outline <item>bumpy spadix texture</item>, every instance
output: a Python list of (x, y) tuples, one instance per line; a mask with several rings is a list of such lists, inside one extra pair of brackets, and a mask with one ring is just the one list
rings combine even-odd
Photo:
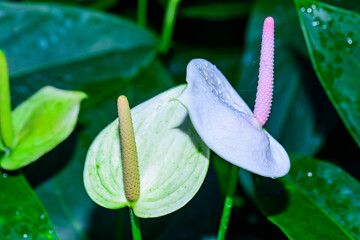
[(289, 171), (290, 165), (289, 158), (283, 147), (268, 133), (264, 130), (247, 105), (232, 87), (225, 77), (214, 65), (207, 61), (202, 59), (194, 59), (187, 65), (187, 74), (186, 78), (188, 86), (178, 99), (186, 106), (192, 122), (199, 135), (207, 145), (211, 149), (221, 157), (233, 164), (260, 175), (273, 178), (283, 176)]
[(255, 104), (254, 111), (254, 116), (257, 118), (261, 125), (265, 124), (269, 116), (271, 107), (273, 91), (273, 84), (274, 48), (274, 21), (272, 17), (269, 17), (264, 20), (263, 30), (261, 52), (260, 60), (259, 79), (258, 84)]
[(132, 121), (128, 100), (125, 96), (120, 96), (117, 101), (118, 115), (120, 135), (121, 150), (122, 160), (124, 188), (126, 197), (128, 201), (134, 201), (138, 200), (140, 192), (140, 182), (138, 161), (137, 154), (134, 131)]

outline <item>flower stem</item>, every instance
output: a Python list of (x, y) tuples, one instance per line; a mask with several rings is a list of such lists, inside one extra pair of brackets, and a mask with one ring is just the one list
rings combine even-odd
[(170, 47), (171, 39), (175, 24), (178, 7), (181, 0), (169, 0), (166, 9), (163, 25), (161, 40), (159, 50), (160, 53), (167, 53)]
[(131, 225), (132, 230), (133, 240), (140, 240), (142, 239), (141, 234), (140, 226), (140, 222), (139, 218), (137, 218), (133, 212), (132, 208), (129, 208), (130, 217)]
[(222, 240), (225, 239), (231, 212), (233, 204), (233, 199), (237, 183), (238, 177), (239, 168), (237, 166), (233, 165), (231, 167), (229, 181), (226, 195), (221, 219), (218, 234), (218, 240)]
[(144, 27), (145, 28), (147, 24), (147, 0), (138, 0), (137, 13), (137, 23), (140, 27)]
[(11, 117), (11, 103), (10, 96), (9, 81), (8, 72), (5, 54), (0, 50), (0, 137), (4, 145), (8, 148), (10, 148), (13, 142), (14, 136)]

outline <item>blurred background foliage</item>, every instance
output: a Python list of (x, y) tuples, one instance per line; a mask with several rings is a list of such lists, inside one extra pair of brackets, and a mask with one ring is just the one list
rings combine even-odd
[[(93, 203), (85, 192), (82, 173), (87, 149), (99, 131), (116, 118), (116, 97), (124, 93), (132, 107), (173, 86), (185, 82), (186, 66), (192, 58), (204, 58), (214, 63), (222, 71), (249, 106), (253, 106), (256, 89), (263, 19), (270, 15), (275, 19), (275, 87), (273, 107), (266, 129), (291, 153), (292, 169), (288, 176), (279, 180), (265, 179), (241, 171), (235, 204), (228, 231), (228, 239), (264, 239), (270, 236), (277, 239), (322, 239), (331, 228), (336, 239), (360, 239), (359, 223), (360, 170), (359, 158), (360, 130), (360, 15), (360, 2), (349, 0), (326, 0), (324, 4), (309, 0), (239, 1), (202, 0), (196, 1), (184, 0), (180, 2), (170, 49), (164, 53), (159, 52), (163, 18), (168, 0), (148, 1), (147, 12), (147, 27), (136, 26), (137, 2), (132, 0), (78, 0), (70, 1), (43, 0), (35, 1), (0, 1), (0, 47), (6, 54), (9, 67), (12, 103), (13, 108), (46, 84), (60, 88), (83, 91), (90, 96), (82, 105), (77, 128), (67, 140), (35, 163), (17, 172), (2, 172), (0, 200), (0, 239), (58, 239), (94, 239), (130, 239), (130, 232), (127, 211), (104, 209)], [(227, 186), (228, 165), (214, 155), (209, 172), (198, 194), (182, 209), (165, 217), (141, 220), (144, 239), (215, 239), (222, 208), (223, 194)], [(320, 162), (311, 157), (326, 159)]]

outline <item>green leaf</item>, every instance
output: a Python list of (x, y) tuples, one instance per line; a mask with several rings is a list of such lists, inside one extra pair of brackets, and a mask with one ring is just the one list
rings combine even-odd
[(30, 98), (21, 104), (14, 110), (12, 114), (15, 137), (14, 142), (9, 152), (4, 155), (1, 160), (1, 167), (8, 170), (15, 170), (25, 166), (35, 161), (52, 149), (68, 137), (75, 127), (80, 107), (80, 102), (87, 96), (81, 92), (60, 90), (49, 86), (41, 89)]
[(282, 178), (277, 181), (274, 180), (255, 178), (255, 195), (256, 202), (264, 214), (286, 234), (291, 239), (322, 239), (330, 237), (333, 239), (360, 239), (360, 217), (359, 197), (360, 195), (360, 183), (346, 172), (335, 165), (304, 156), (291, 155), (292, 164), (290, 172), (286, 177)]
[(2, 240), (25, 239), (40, 239), (38, 240), (47, 239), (58, 239), (54, 230), (53, 226), (49, 217), (43, 206), (31, 187), (26, 180), (22, 173), (18, 172), (12, 172), (10, 173), (0, 170), (0, 187), (1, 191), (0, 196), (0, 237)]
[(301, 37), (301, 30), (298, 25), (296, 13), (291, 2), (285, 0), (267, 1), (262, 0), (255, 3), (253, 11), (247, 25), (245, 49), (243, 53), (241, 65), (241, 74), (237, 89), (242, 98), (247, 102), (249, 106), (254, 106), (259, 70), (259, 64), (262, 28), (264, 19), (269, 16), (273, 16), (275, 23), (274, 91), (272, 107), (269, 119), (265, 126), (269, 133), (282, 144), (287, 151), (310, 155), (316, 153), (322, 144), (324, 139), (323, 132), (319, 132), (316, 122), (316, 113), (309, 93), (302, 81), (304, 71), (293, 53), (294, 47), (299, 48), (304, 45), (303, 42), (298, 42)]
[(102, 128), (116, 117), (116, 97), (126, 93), (131, 104), (137, 104), (172, 86), (172, 81), (166, 74), (164, 68), (158, 61), (154, 62), (157, 41), (149, 31), (139, 28), (133, 23), (120, 17), (80, 8), (46, 4), (25, 4), (0, 2), (0, 26), (5, 31), (0, 31), (0, 45), (8, 55), (12, 98), (14, 107), (44, 85), (50, 85), (65, 89), (77, 89), (85, 92), (91, 97), (83, 103), (79, 121), (81, 125), (69, 139), (49, 153), (42, 157), (43, 161), (39, 161), (27, 167), (27, 171), (31, 170), (28, 176), (40, 183), (36, 188), (37, 193), (50, 215), (60, 239), (83, 239), (88, 236), (112, 239), (117, 228), (116, 223), (118, 216), (117, 212), (113, 214), (99, 207), (88, 197), (84, 188), (82, 175), (84, 164), (84, 157), (91, 142)]
[[(57, 5), (29, 3), (25, 4), (1, 2), (0, 7), (0, 44), (7, 57), (9, 69), (12, 96), (17, 96), (14, 102), (14, 106), (45, 85), (51, 85), (62, 89), (81, 90), (87, 93), (90, 88), (98, 88), (102, 90), (89, 95), (91, 99), (114, 89), (120, 89), (119, 82), (123, 84), (139, 73), (142, 68), (146, 67), (153, 61), (156, 54), (157, 41), (151, 33), (138, 27), (133, 23), (122, 18), (98, 12), (80, 8)], [(113, 85), (111, 88), (102, 88)]]
[(324, 89), (333, 105), (350, 133), (360, 147), (360, 83), (358, 77), (360, 74), (360, 35), (359, 14), (316, 1), (308, 0), (295, 0), (298, 14), (305, 39), (314, 69)]
[(249, 11), (250, 4), (246, 2), (216, 2), (212, 3), (205, 3), (200, 5), (184, 7), (180, 8), (180, 15), (184, 17), (197, 19), (208, 20), (229, 20), (243, 17)]
[[(151, 99), (131, 110), (132, 114), (139, 161), (140, 177), (140, 199), (132, 206), (136, 216), (145, 218), (162, 216), (170, 213), (184, 206), (198, 191), (206, 175), (209, 162), (209, 150), (196, 133), (191, 124), (185, 108), (177, 101), (172, 100), (180, 95), (185, 86), (178, 86)], [(125, 197), (123, 188), (118, 120), (117, 119), (98, 135), (89, 150), (86, 160), (84, 175), (84, 179), (86, 190), (94, 201), (104, 207), (113, 209), (128, 206), (129, 204)]]

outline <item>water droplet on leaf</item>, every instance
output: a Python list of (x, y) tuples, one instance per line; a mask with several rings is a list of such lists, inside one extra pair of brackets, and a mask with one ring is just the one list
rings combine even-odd
[(48, 42), (45, 38), (41, 38), (38, 40), (38, 44), (41, 49), (45, 49), (48, 48)]

